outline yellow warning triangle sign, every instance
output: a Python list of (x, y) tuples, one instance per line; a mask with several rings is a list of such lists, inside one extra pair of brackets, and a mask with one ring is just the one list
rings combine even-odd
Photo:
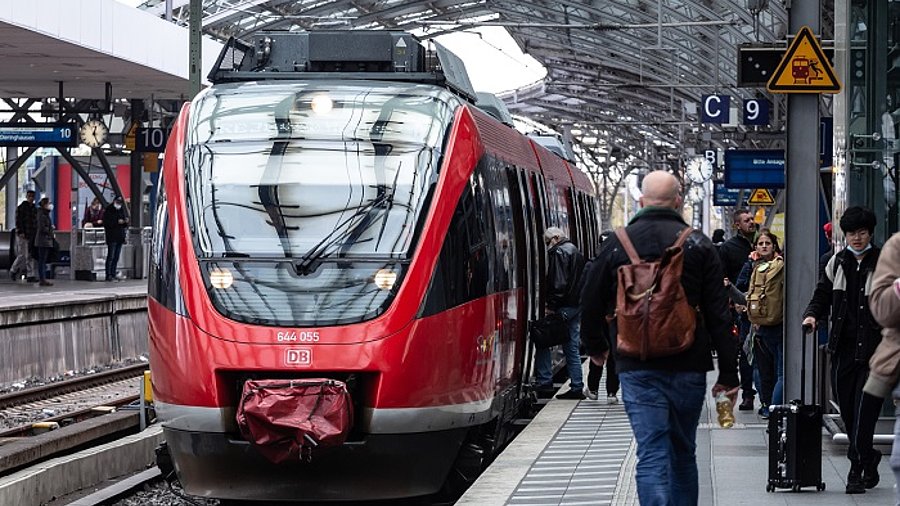
[(767, 90), (773, 93), (840, 93), (841, 85), (836, 76), (833, 67), (826, 57), (818, 41), (807, 26), (803, 26), (797, 34), (767, 84)]
[(771, 193), (768, 189), (762, 188), (754, 190), (748, 202), (751, 205), (773, 205), (775, 201)]
[(773, 93), (841, 93), (841, 85), (834, 73), (834, 69), (822, 49), (819, 43), (808, 26), (804, 26), (797, 34), (769, 81), (765, 88)]

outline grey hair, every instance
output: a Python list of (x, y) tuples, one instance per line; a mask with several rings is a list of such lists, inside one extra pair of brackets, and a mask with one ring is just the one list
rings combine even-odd
[(567, 239), (567, 237), (564, 231), (557, 227), (550, 227), (545, 230), (543, 235), (545, 242), (550, 241), (554, 237), (559, 237), (560, 240)]

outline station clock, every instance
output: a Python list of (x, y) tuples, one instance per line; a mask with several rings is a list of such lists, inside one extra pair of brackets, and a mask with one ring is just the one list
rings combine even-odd
[(105, 144), (109, 133), (108, 127), (99, 119), (90, 119), (83, 124), (80, 130), (80, 140), (86, 145), (92, 148), (96, 148)]

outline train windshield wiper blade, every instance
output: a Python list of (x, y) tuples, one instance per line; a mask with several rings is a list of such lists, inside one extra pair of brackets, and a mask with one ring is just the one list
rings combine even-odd
[[(328, 250), (356, 234), (363, 232), (373, 224), (375, 220), (369, 220), (362, 229), (358, 228), (367, 218), (369, 212), (382, 204), (391, 202), (393, 198), (392, 194), (385, 192), (370, 201), (356, 210), (356, 212), (327, 235), (317, 244), (303, 255), (294, 265), (298, 273), (305, 275), (312, 272), (311, 267), (320, 259), (333, 252)], [(357, 244), (366, 241), (358, 241)]]

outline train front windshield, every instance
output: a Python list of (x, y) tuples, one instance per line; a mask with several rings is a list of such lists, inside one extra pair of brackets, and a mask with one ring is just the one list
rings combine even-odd
[(437, 175), (446, 135), (459, 102), (445, 90), (432, 86), (400, 83), (345, 82), (314, 81), (267, 84), (249, 83), (214, 87), (193, 102), (186, 142), (185, 164), (188, 209), (196, 253), (214, 305), (225, 316), (238, 321), (266, 325), (317, 326), (360, 322), (382, 314), (397, 292), (415, 246)]

